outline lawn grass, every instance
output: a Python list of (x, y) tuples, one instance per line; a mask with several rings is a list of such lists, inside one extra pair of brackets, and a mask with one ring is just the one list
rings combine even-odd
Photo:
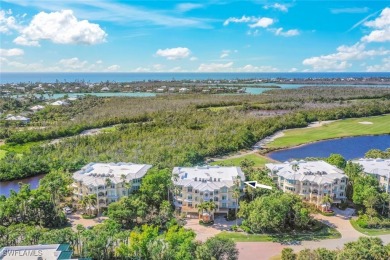
[[(336, 138), (353, 136), (366, 135), (386, 134), (390, 134), (390, 130), (389, 126), (390, 122), (390, 115), (382, 115), (373, 117), (355, 118), (340, 120), (326, 124), (320, 127), (310, 128), (305, 128), (293, 129), (284, 131), (284, 136), (278, 138), (268, 144), (267, 143), (267, 148), (285, 148), (322, 140)], [(371, 122), (374, 124), (361, 124), (358, 122)]]
[[(0, 146), (0, 150), (2, 150), (10, 152), (14, 152), (18, 154), (21, 154), (25, 152), (28, 152), (32, 146), (34, 146), (42, 144), (44, 142), (30, 142), (28, 143), (15, 145), (5, 144)], [(0, 155), (1, 157), (1, 153)]]
[(326, 226), (320, 230), (315, 232), (303, 233), (297, 233), (291, 234), (293, 233), (273, 234), (249, 234), (242, 232), (232, 232), (224, 231), (218, 234), (217, 237), (229, 238), (237, 242), (274, 242), (287, 243), (290, 241), (310, 241), (317, 240), (332, 239), (341, 238), (341, 235), (336, 229)]
[(359, 232), (366, 235), (370, 236), (385, 235), (390, 234), (390, 229), (383, 228), (379, 229), (371, 229), (361, 228), (356, 222), (356, 220), (351, 219), (350, 222), (353, 227)]
[(4, 158), (6, 154), (7, 151), (3, 150), (0, 150), (0, 159)]
[(246, 160), (244, 159), (250, 160), (254, 162), (254, 167), (264, 167), (264, 164), (272, 162), (269, 159), (258, 154), (248, 154), (240, 157), (234, 158), (229, 158), (222, 160), (215, 161), (211, 163), (211, 165), (228, 166), (240, 166), (241, 161)]

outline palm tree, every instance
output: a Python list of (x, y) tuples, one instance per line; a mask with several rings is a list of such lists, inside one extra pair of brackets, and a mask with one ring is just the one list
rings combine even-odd
[(333, 201), (333, 200), (329, 194), (325, 195), (322, 199), (322, 203), (326, 205), (326, 211), (328, 211), (328, 207), (330, 207), (330, 205)]
[(236, 226), (238, 225), (237, 212), (239, 203), (239, 199), (241, 195), (240, 188), (241, 181), (241, 177), (239, 176), (237, 176), (236, 180), (234, 182), (235, 185), (232, 196), (236, 201), (235, 210), (235, 214)]

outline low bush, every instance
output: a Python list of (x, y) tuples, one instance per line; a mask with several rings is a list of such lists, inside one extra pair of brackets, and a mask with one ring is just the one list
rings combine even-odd
[(377, 218), (379, 217), (374, 217), (370, 219), (367, 215), (361, 215), (356, 221), (356, 223), (359, 227), (367, 229), (373, 229), (390, 228), (390, 219), (384, 218), (386, 219)]
[(92, 219), (96, 218), (96, 215), (93, 215), (83, 214), (81, 215), (83, 219)]
[(202, 221), (204, 220), (199, 220), (199, 224), (205, 226), (210, 226), (214, 224), (214, 221), (206, 222)]

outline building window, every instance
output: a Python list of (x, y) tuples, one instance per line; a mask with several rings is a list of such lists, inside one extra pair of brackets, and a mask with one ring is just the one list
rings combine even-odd
[(198, 197), (195, 197), (195, 201), (198, 201)]
[(226, 200), (227, 196), (226, 195), (222, 195), (222, 200)]
[(227, 187), (223, 187), (222, 189), (221, 187), (221, 192), (223, 193), (227, 193)]
[(295, 184), (295, 180), (288, 180), (287, 179), (288, 183), (293, 184)]
[(124, 196), (126, 195), (126, 191), (123, 190), (122, 193), (123, 197)]
[(342, 191), (340, 194), (340, 197), (343, 197), (344, 195), (344, 193)]
[(215, 190), (214, 193), (216, 195), (218, 195), (219, 191), (217, 190)]
[(192, 195), (188, 195), (188, 200), (192, 200)]
[(214, 201), (218, 202), (218, 197), (214, 197)]
[(196, 195), (198, 193), (200, 192), (197, 190), (195, 190)]
[(203, 192), (200, 192), (201, 197), (203, 194)]
[(222, 203), (222, 208), (226, 208), (226, 203)]
[(344, 183), (345, 181), (345, 179), (341, 179), (341, 183)]
[(187, 190), (188, 192), (192, 192), (192, 187), (188, 187)]
[(192, 207), (192, 202), (189, 202), (188, 205), (188, 207)]

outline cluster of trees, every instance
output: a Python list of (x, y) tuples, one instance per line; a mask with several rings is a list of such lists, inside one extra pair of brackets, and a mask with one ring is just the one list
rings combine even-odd
[(361, 237), (355, 242), (350, 242), (344, 245), (343, 249), (337, 250), (329, 250), (325, 248), (320, 248), (313, 250), (305, 249), (295, 254), (292, 248), (288, 248), (283, 249), (281, 259), (284, 260), (331, 260), (354, 259), (379, 260), (384, 260), (390, 258), (390, 244), (384, 245), (380, 238), (368, 237)]
[(375, 158), (390, 159), (390, 148), (386, 149), (387, 150), (382, 151), (378, 149), (372, 149), (368, 151), (365, 155), (365, 158)]
[(59, 206), (62, 199), (69, 194), (68, 186), (71, 182), (69, 174), (62, 172), (52, 172), (44, 177), (41, 181), (38, 189), (34, 190), (30, 190), (29, 185), (21, 184), (20, 189), (18, 193), (11, 191), (10, 197), (0, 196), (0, 226), (6, 227), (17, 224), (27, 224), (50, 228), (63, 226), (67, 221), (65, 216)]

